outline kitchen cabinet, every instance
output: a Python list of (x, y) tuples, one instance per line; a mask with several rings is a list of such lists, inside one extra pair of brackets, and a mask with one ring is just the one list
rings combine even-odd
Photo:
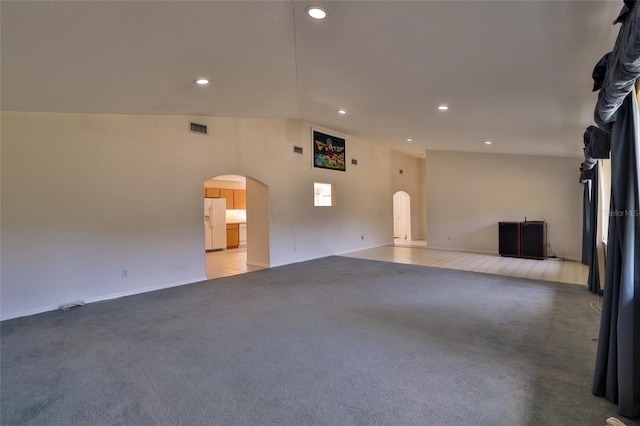
[(227, 248), (238, 248), (240, 240), (239, 239), (239, 224), (226, 224), (227, 236)]
[(246, 209), (246, 190), (234, 190), (234, 209)]
[(216, 188), (205, 188), (205, 198), (220, 198), (220, 189)]
[(226, 208), (229, 209), (234, 209), (234, 190), (232, 189), (225, 189), (221, 188), (220, 190), (219, 188), (220, 194), (220, 198), (225, 198), (226, 200)]
[(204, 188), (204, 194), (205, 198), (222, 198), (226, 199), (226, 209), (235, 209), (246, 210), (246, 190), (231, 189), (221, 188)]

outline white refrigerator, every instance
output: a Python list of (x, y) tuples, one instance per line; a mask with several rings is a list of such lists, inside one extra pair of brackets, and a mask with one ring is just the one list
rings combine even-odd
[(205, 238), (205, 250), (222, 250), (226, 249), (226, 199), (216, 198), (204, 198), (204, 216)]

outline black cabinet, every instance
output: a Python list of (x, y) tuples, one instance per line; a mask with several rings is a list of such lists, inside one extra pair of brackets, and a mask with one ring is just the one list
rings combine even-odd
[(546, 228), (546, 222), (542, 221), (526, 221), (524, 222), (499, 222), (499, 254), (503, 256), (520, 257), (534, 259), (546, 259), (547, 255)]
[(499, 222), (499, 255), (505, 256), (520, 257), (520, 222)]
[(543, 221), (530, 221), (521, 223), (521, 256), (525, 258), (538, 259), (546, 259), (547, 255), (546, 248), (546, 223)]

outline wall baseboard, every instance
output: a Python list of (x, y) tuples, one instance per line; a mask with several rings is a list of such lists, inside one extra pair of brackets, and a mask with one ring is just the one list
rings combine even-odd
[[(85, 304), (111, 300), (133, 295), (145, 293), (183, 285), (192, 284), (207, 280), (206, 276), (204, 277), (198, 277), (159, 285), (143, 287), (143, 288), (130, 291), (120, 292), (92, 298), (84, 299)], [(51, 305), (38, 308), (15, 312), (0, 317), (0, 321), (2, 321), (24, 317), (57, 310), (59, 309), (60, 304), (51, 306)], [(73, 299), (76, 300), (83, 300), (81, 299)]]
[(15, 312), (7, 315), (3, 314), (0, 318), (0, 322), (1, 321), (9, 320), (23, 317), (35, 315), (42, 313), (57, 310), (60, 308), (57, 306), (47, 306), (45, 307), (36, 308), (22, 311)]
[(143, 288), (130, 291), (109, 294), (107, 295), (91, 298), (84, 301), (87, 303), (91, 303), (104, 301), (116, 299), (128, 296), (150, 292), (183, 285), (192, 284), (203, 281), (207, 280), (206, 276), (202, 276), (189, 279), (158, 285), (143, 287)]
[(378, 248), (388, 246), (393, 246), (394, 244), (392, 240), (391, 242), (387, 243), (380, 244), (359, 248), (355, 250), (352, 250), (342, 251), (334, 254), (332, 255), (339, 256), (360, 251)]

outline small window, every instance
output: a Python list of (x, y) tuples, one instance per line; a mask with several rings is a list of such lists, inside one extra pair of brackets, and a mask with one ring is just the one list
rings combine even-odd
[(314, 182), (314, 206), (334, 206), (333, 188), (332, 184)]

